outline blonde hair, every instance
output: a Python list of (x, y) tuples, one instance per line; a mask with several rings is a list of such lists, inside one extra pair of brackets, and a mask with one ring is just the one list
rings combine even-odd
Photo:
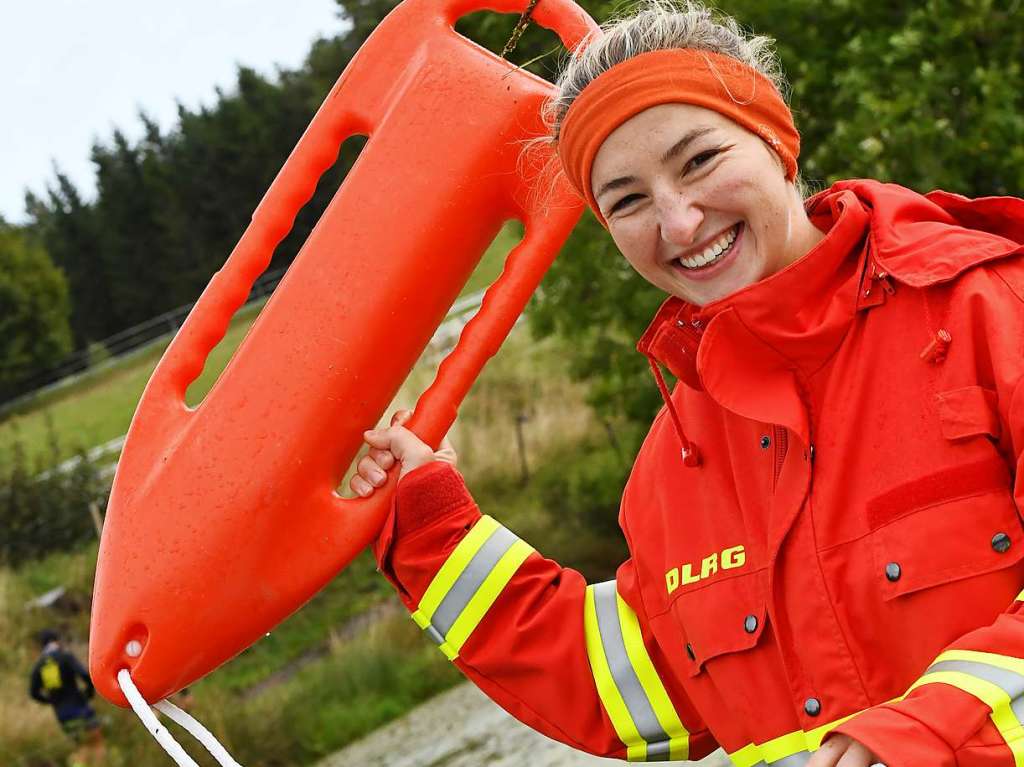
[[(745, 32), (735, 19), (712, 9), (697, 0), (643, 0), (626, 13), (601, 24), (601, 31), (588, 36), (568, 59), (555, 83), (557, 93), (542, 106), (542, 118), (548, 134), (529, 141), (527, 149), (557, 145), (562, 124), (571, 105), (589, 83), (612, 67), (638, 55), (663, 49), (689, 49), (702, 50), (731, 57), (749, 66), (770, 80), (788, 104), (789, 87), (777, 56), (772, 38)], [(794, 182), (803, 195), (806, 191), (799, 174)]]
[(601, 28), (601, 33), (589, 36), (568, 60), (556, 82), (557, 95), (545, 104), (543, 114), (551, 142), (557, 142), (562, 122), (570, 106), (588, 84), (602, 73), (616, 65), (641, 54), (663, 49), (688, 49), (703, 50), (731, 57), (749, 66), (769, 79), (786, 99), (788, 87), (770, 37), (745, 33), (735, 19), (715, 12), (696, 0), (643, 0), (630, 14), (607, 21)]

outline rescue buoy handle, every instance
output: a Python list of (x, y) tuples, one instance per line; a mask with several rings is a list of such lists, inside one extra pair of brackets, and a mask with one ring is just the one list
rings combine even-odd
[[(181, 428), (192, 412), (185, 404), (186, 389), (201, 373), (208, 356), (226, 333), (233, 315), (244, 303), (253, 284), (266, 269), (277, 245), (288, 234), (301, 208), (312, 197), (321, 176), (334, 164), (344, 141), (352, 135), (374, 133), (374, 116), (361, 105), (341, 106), (336, 95), (343, 86), (344, 74), (318, 111), (253, 214), (251, 222), (221, 270), (214, 275), (159, 364), (143, 397), (143, 403), (162, 403), (145, 414), (150, 423), (163, 419), (159, 428)], [(553, 226), (543, 211), (520, 211), (525, 229), (524, 240), (509, 254), (503, 274), (486, 292), (480, 312), (466, 326), (458, 344), (442, 364), (432, 385), (421, 396), (408, 427), (435, 449), (454, 421), (458, 408), (488, 358), (494, 355), (512, 328), (571, 229), (560, 216)], [(573, 49), (588, 33), (597, 30), (597, 24), (572, 0), (540, 0), (533, 15), (537, 22), (557, 33), (567, 48)], [(524, 11), (527, 0), (405, 0), (392, 13), (428, 14), (451, 28), (460, 16), (478, 10), (517, 13)], [(391, 496), (392, 481), (368, 499), (335, 499), (347, 507), (357, 504), (369, 523), (378, 525)]]
[[(597, 29), (596, 24), (573, 0), (539, 0), (531, 16), (532, 20), (558, 35), (567, 50), (573, 51), (588, 33)], [(469, 13), (486, 10), (498, 13), (522, 14), (528, 5), (528, 0), (421, 0), (425, 8), (435, 7), (449, 25), (453, 26), (458, 19)]]
[[(250, 223), (221, 270), (216, 273), (169, 347), (150, 381), (146, 394), (165, 403), (175, 403), (169, 408), (162, 408), (164, 418), (182, 420), (189, 412), (184, 403), (187, 388), (200, 375), (209, 354), (225, 335), (235, 312), (245, 303), (252, 286), (268, 266), (275, 248), (291, 229), (300, 210), (312, 197), (320, 178), (335, 162), (343, 142), (353, 135), (371, 133), (372, 127), (364, 116), (339, 108), (334, 98), (328, 96), (254, 212)], [(539, 0), (533, 15), (537, 23), (555, 32), (569, 50), (574, 49), (587, 34), (597, 30), (597, 24), (573, 0)], [(487, 10), (503, 13), (522, 13), (528, 0), (405, 0), (392, 13), (428, 13), (452, 27), (461, 16), (474, 11)], [(442, 418), (429, 432), (432, 437), (446, 418)], [(437, 443), (424, 432), (420, 437), (433, 444)], [(339, 90), (340, 82), (332, 90), (332, 96)]]
[[(486, 291), (479, 311), (466, 325), (457, 344), (441, 363), (433, 382), (419, 397), (412, 416), (405, 425), (435, 450), (454, 422), (460, 405), (485, 364), (498, 350), (517, 321), (537, 286), (578, 219), (560, 217), (561, 225), (550, 226), (540, 210), (524, 214), (524, 237), (507, 257), (504, 272)], [(388, 481), (368, 498), (335, 498), (338, 507), (355, 513), (341, 515), (351, 535), (359, 528), (369, 537), (378, 529), (390, 506), (397, 483), (397, 467), (388, 472)]]
[(324, 119), (314, 119), (294, 149), (253, 214), (250, 223), (224, 265), (213, 277), (181, 327), (154, 373), (146, 393), (147, 397), (179, 403), (181, 416), (188, 413), (184, 405), (187, 387), (200, 375), (209, 354), (225, 335), (235, 313), (245, 302), (254, 283), (267, 268), (276, 247), (290, 231), (300, 210), (312, 197), (320, 178), (335, 162), (343, 142), (352, 135), (367, 131), (354, 115), (344, 112), (331, 114), (329, 99), (320, 107), (317, 117), (325, 111)]

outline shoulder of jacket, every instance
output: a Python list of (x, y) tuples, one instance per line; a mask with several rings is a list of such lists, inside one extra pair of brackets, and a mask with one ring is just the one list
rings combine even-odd
[(990, 269), (1007, 287), (1018, 300), (1024, 303), (1024, 252), (1015, 256), (991, 263)]
[(993, 302), (1012, 306), (1024, 302), (1024, 251), (998, 259), (991, 260), (964, 271), (948, 283), (928, 287), (946, 288), (950, 291), (951, 300), (958, 303), (969, 302), (980, 302), (981, 306), (989, 305)]

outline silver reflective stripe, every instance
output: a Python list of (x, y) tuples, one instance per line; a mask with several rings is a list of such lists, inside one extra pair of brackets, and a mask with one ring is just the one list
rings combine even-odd
[(767, 763), (771, 767), (801, 767), (807, 763), (811, 757), (811, 753), (807, 751), (802, 751), (779, 760)]
[(511, 546), (518, 540), (516, 536), (504, 527), (498, 527), (475, 554), (438, 606), (431, 618), (431, 625), (441, 637), (446, 636), (453, 625), (494, 567)]
[(432, 641), (439, 645), (443, 644), (445, 642), (445, 638), (431, 625), (426, 626), (426, 632)]
[(671, 743), (667, 740), (654, 743), (648, 743), (646, 751), (646, 762), (663, 761), (670, 761), (670, 749)]
[(1024, 676), (1012, 671), (983, 663), (955, 660), (949, 660), (936, 662), (928, 668), (925, 673), (940, 672), (959, 672), (982, 679), (995, 685), (1002, 689), (1010, 699), (1010, 707), (1019, 722), (1024, 723)]
[[(669, 737), (661, 726), (627, 655), (618, 613), (615, 580), (593, 585), (595, 610), (602, 645), (612, 677), (640, 735), (647, 744), (648, 761), (668, 759)], [(664, 756), (658, 759), (654, 757), (664, 743)]]

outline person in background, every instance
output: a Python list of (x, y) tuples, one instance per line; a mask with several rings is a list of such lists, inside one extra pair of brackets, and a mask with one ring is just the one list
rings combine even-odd
[(103, 763), (103, 740), (99, 720), (89, 701), (95, 694), (94, 686), (87, 671), (73, 653), (63, 648), (58, 633), (51, 629), (45, 629), (38, 634), (41, 654), (31, 670), (29, 690), (31, 697), (39, 703), (51, 706), (62, 729), (80, 747), (73, 762), (98, 765)]

